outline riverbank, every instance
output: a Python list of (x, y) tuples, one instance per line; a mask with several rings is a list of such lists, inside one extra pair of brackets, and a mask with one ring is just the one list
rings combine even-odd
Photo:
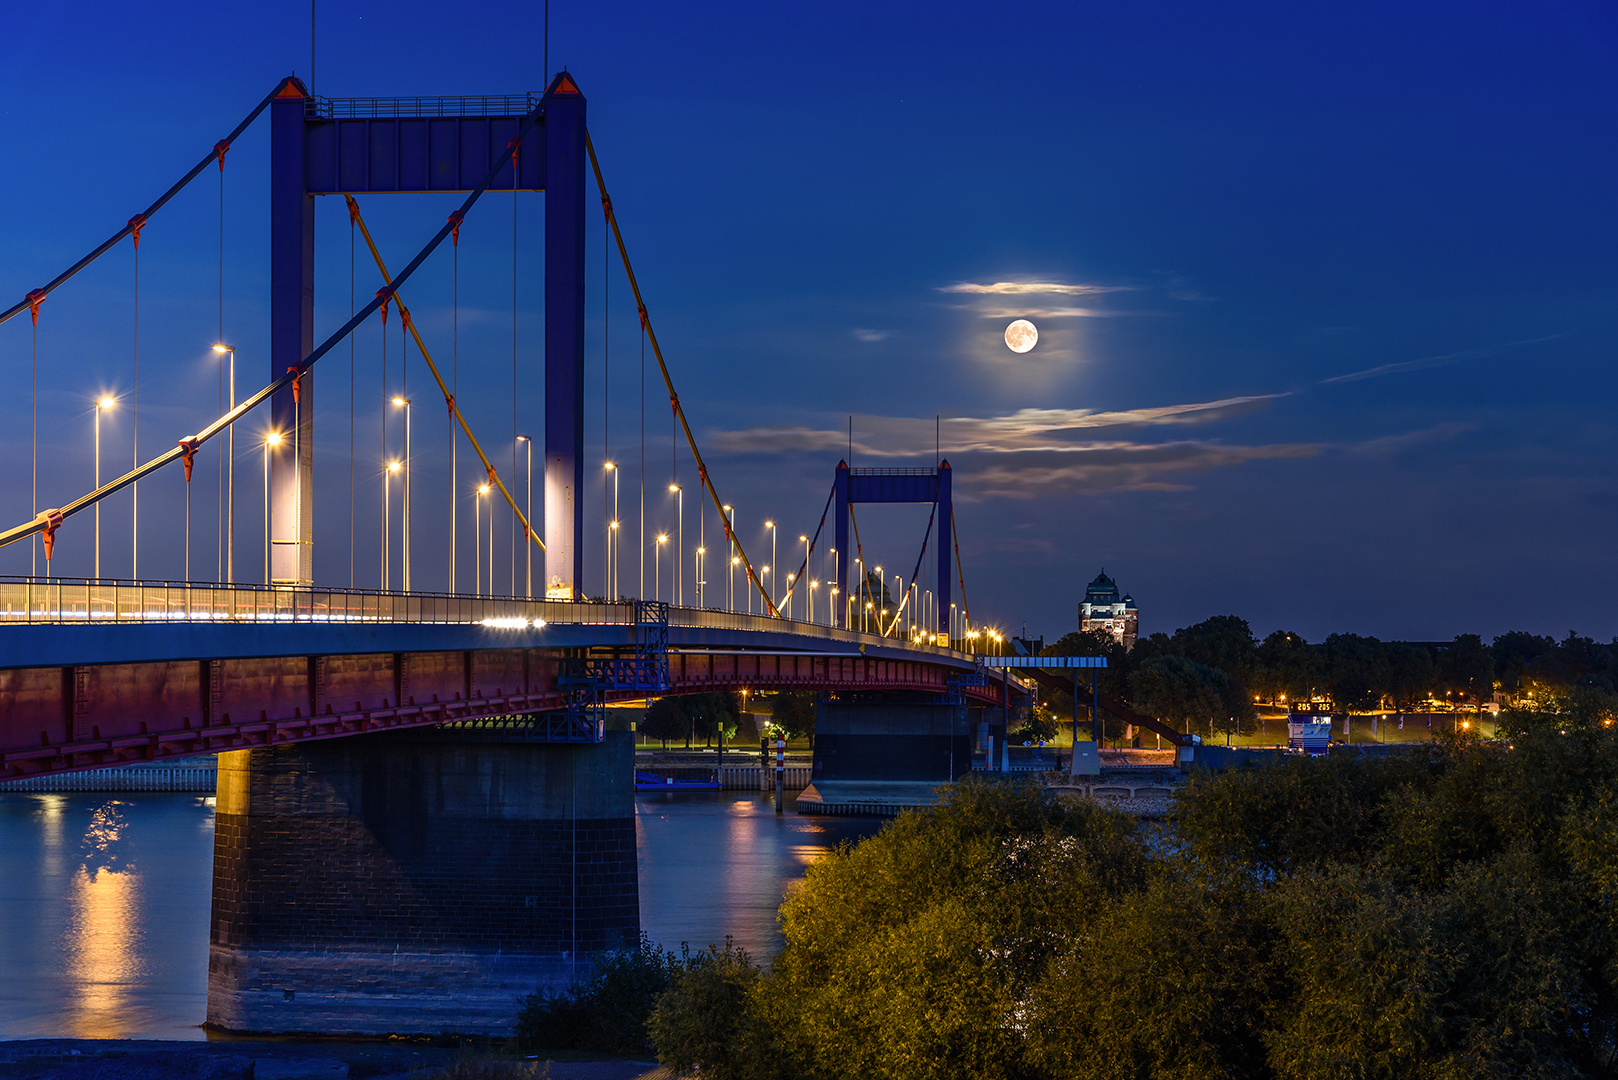
[[(338, 1039), (245, 1039), (212, 1036), (204, 1043), (161, 1040), (49, 1039), (0, 1042), (0, 1077), (4, 1080), (317, 1080), (423, 1080), (467, 1055), (496, 1057), (498, 1053), (420, 1040), (357, 1041)], [(549, 1076), (550, 1080), (672, 1080), (672, 1073), (650, 1060), (640, 1061), (563, 1052), (499, 1060), (532, 1065), (536, 1076)]]

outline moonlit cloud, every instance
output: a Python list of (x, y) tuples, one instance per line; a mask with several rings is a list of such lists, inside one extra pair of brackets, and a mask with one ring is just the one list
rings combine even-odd
[(1118, 313), (1092, 308), (1074, 307), (1048, 308), (1023, 308), (994, 307), (990, 308), (971, 308), (985, 318), (1037, 318), (1104, 317)]
[(853, 337), (857, 340), (867, 343), (876, 343), (884, 340), (891, 336), (890, 332), (863, 328), (856, 328), (851, 331)]
[[(948, 453), (1033, 451), (1066, 452), (1077, 445), (1061, 433), (1083, 431), (1090, 435), (1105, 429), (1121, 429), (1212, 422), (1289, 395), (1280, 393), (1234, 397), (1213, 401), (1108, 411), (1080, 409), (1023, 409), (1007, 415), (991, 417), (944, 417), (941, 422), (943, 443)], [(714, 449), (723, 453), (809, 453), (848, 448), (848, 432), (795, 426), (718, 432), (709, 437)], [(857, 457), (897, 458), (929, 453), (935, 436), (934, 419), (902, 417), (861, 417), (856, 425), (854, 449)], [(1088, 450), (1100, 444), (1086, 444)]]
[(1065, 295), (1093, 295), (1126, 290), (1127, 286), (1107, 286), (1088, 284), (1074, 284), (1051, 282), (997, 282), (992, 284), (960, 283), (941, 287), (939, 291), (954, 293), (1006, 295), (1050, 294)]

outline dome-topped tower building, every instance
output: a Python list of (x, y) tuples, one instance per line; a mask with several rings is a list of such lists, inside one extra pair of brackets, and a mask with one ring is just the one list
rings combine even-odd
[(1078, 605), (1082, 632), (1095, 631), (1108, 633), (1127, 649), (1132, 648), (1136, 641), (1138, 632), (1138, 610), (1132, 597), (1127, 594), (1121, 595), (1116, 581), (1107, 575), (1103, 567), (1100, 574), (1088, 584), (1083, 601)]

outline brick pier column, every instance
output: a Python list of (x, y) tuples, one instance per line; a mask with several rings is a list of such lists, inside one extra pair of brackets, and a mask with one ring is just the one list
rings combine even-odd
[(426, 731), (364, 736), (292, 747), (220, 754), (207, 1019), (215, 1027), (239, 1031), (350, 1033), (509, 1033), (521, 995), (565, 984), (575, 971), (586, 972), (592, 954), (637, 941), (639, 929), (632, 735), (613, 731), (600, 746), (564, 746), (476, 740), (471, 736)]

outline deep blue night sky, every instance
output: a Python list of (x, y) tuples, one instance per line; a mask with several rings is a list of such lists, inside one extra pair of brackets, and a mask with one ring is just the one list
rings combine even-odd
[[(555, 1), (549, 66), (570, 68), (589, 100), (592, 134), (682, 398), (755, 561), (768, 561), (767, 516), (791, 539), (814, 528), (852, 415), (855, 465), (928, 465), (936, 426), (956, 473), (961, 550), (975, 619), (1050, 636), (1072, 629), (1083, 585), (1103, 564), (1141, 604), (1143, 633), (1227, 612), (1316, 639), (1336, 629), (1419, 640), (1504, 630), (1618, 635), (1613, 401), (1618, 320), (1618, 15), (1596, 3), (886, 5), (585, 5)], [(9, 305), (110, 234), (199, 158), (284, 74), (311, 75), (307, 6), (89, 3), (19, 7), (0, 46), (6, 168), (0, 171), (0, 300)], [(512, 92), (543, 87), (541, 4), (320, 2), (314, 92), (329, 96)], [(141, 248), (140, 421), (143, 458), (216, 415), (220, 180), (211, 170), (148, 226)], [(515, 228), (519, 429), (539, 424), (541, 195), (481, 202), (462, 234), (459, 333), (463, 407), (487, 442), (509, 448)], [(57, 506), (90, 487), (92, 398), (132, 390), (133, 263), (127, 242), (46, 302), (39, 325), (41, 505)], [(267, 123), (261, 120), (226, 158), (224, 316), (246, 390), (262, 383), (267, 366)], [(317, 368), (317, 579), (349, 583), (349, 359), (341, 348)], [(0, 519), (28, 518), (30, 332), (27, 317), (0, 326)], [(417, 587), (443, 587), (448, 491), (446, 424), (417, 365)], [(357, 340), (356, 582), (377, 584), (379, 329), (368, 325)], [(610, 455), (639, 460), (638, 335), (621, 273), (610, 276)], [(179, 577), (183, 518), (178, 473), (142, 485), (142, 575)], [(318, 339), (348, 313), (348, 222), (340, 201), (319, 205)], [(450, 200), (372, 197), (365, 212), (396, 266), (437, 230)], [(860, 521), (868, 558), (910, 573), (927, 510), (870, 510)], [(602, 222), (591, 217), (590, 470), (599, 478), (602, 450)], [(451, 352), (448, 249), (405, 292), (435, 353)], [(668, 525), (669, 416), (653, 385), (649, 398), (648, 529)], [(240, 435), (238, 561), (256, 576), (260, 530), (256, 436)], [(193, 577), (213, 575), (215, 459), (202, 458), (193, 492)], [(105, 572), (129, 573), (128, 500), (120, 495), (102, 517)], [(89, 572), (89, 516), (63, 528), (57, 572)], [(104, 428), (105, 475), (132, 457), (124, 404)], [(1018, 357), (999, 338), (1016, 316), (1039, 324), (1039, 347)], [(0, 552), (0, 573), (27, 572), (27, 550)], [(602, 523), (599, 485), (585, 514), (592, 544)], [(634, 544), (634, 471), (620, 495)], [(355, 280), (362, 301), (377, 287), (362, 261)]]

